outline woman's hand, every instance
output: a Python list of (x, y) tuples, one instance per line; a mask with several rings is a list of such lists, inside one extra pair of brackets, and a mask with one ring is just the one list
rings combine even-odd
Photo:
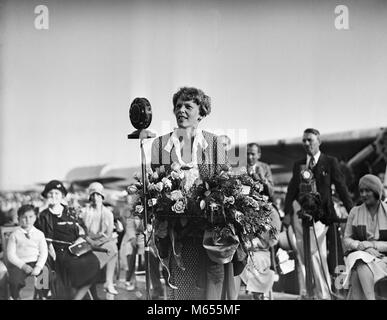
[(378, 258), (384, 257), (382, 256), (384, 255), (380, 253), (380, 252), (373, 248), (369, 248), (365, 250), (365, 251), (374, 256)]
[(86, 240), (90, 245), (94, 247), (98, 247), (98, 242), (94, 240), (89, 237), (87, 237)]

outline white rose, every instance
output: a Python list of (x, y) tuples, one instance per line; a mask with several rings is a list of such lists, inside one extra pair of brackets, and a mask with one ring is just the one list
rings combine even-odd
[(161, 192), (163, 190), (163, 186), (164, 186), (162, 182), (158, 182), (155, 186), (155, 190), (159, 192)]
[(142, 213), (144, 209), (145, 208), (141, 205), (136, 205), (135, 210), (136, 213)]
[(164, 177), (162, 180), (162, 182), (164, 185), (164, 187), (169, 188), (173, 187), (172, 186), (172, 183), (169, 179)]
[(137, 193), (138, 189), (137, 188), (135, 185), (131, 185), (129, 186), (128, 186), (127, 190), (128, 194), (133, 194)]
[(171, 165), (171, 169), (174, 171), (176, 171), (180, 170), (181, 166), (181, 165), (175, 162)]
[(171, 192), (171, 200), (176, 201), (183, 198), (183, 195), (181, 191), (179, 190), (175, 190)]
[(178, 171), (172, 171), (171, 174), (171, 178), (175, 180), (178, 179), (183, 179), (184, 177), (184, 172), (180, 170)]
[(172, 210), (177, 213), (184, 213), (185, 208), (185, 204), (183, 200), (177, 200), (175, 204), (172, 206)]

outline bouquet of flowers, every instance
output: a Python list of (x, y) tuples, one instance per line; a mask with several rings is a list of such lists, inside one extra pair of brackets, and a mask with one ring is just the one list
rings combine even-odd
[[(270, 215), (272, 207), (266, 196), (262, 195), (263, 185), (259, 180), (251, 177), (244, 171), (238, 173), (230, 172), (227, 167), (218, 174), (206, 179), (201, 180), (198, 175), (189, 170), (184, 170), (179, 164), (173, 163), (169, 175), (162, 168), (157, 171), (148, 171), (146, 179), (147, 189), (147, 208), (149, 213), (156, 217), (171, 218), (187, 218), (192, 217), (201, 218), (212, 227), (223, 226), (230, 224), (235, 225), (245, 240), (250, 240), (267, 231), (274, 232), (271, 223)], [(128, 192), (137, 196), (135, 211), (140, 216), (144, 210), (142, 184), (139, 176), (137, 174), (135, 184), (128, 187)]]

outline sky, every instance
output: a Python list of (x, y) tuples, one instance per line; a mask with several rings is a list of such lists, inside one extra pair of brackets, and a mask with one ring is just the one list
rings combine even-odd
[[(201, 122), (201, 128), (218, 133), (226, 133), (237, 143), (298, 137), (305, 127), (316, 127), (323, 133), (386, 126), (387, 71), (387, 1), (380, 0), (360, 1), (309, 1), (305, 0), (261, 1), (222, 1), (164, 0), (120, 1), (0, 0), (0, 190), (15, 189), (54, 179), (63, 179), (70, 170), (79, 166), (106, 164), (118, 167), (136, 166), (140, 164), (139, 142), (125, 138), (133, 130), (128, 117), (129, 105), (135, 97), (147, 97), (151, 102), (153, 114), (151, 129), (158, 134), (165, 134), (176, 126), (172, 110), (172, 96), (182, 85), (199, 87), (212, 98), (212, 113)], [(334, 10), (340, 3), (348, 8), (348, 29), (338, 30), (334, 25), (339, 14)], [(41, 11), (34, 11), (38, 5), (45, 5), (48, 10), (48, 29), (36, 29), (36, 21), (41, 22)], [(145, 143), (148, 155), (151, 141)]]

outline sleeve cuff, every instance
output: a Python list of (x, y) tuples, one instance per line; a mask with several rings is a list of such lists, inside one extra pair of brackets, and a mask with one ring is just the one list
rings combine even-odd
[(25, 263), (22, 261), (18, 262), (14, 262), (14, 265), (20, 269), (22, 269), (22, 268)]

